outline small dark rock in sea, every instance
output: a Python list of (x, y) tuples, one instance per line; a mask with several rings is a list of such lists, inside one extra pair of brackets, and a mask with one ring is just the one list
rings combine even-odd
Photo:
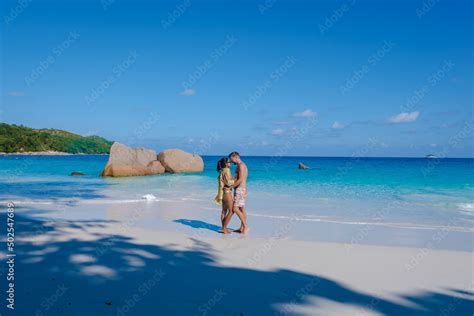
[(74, 176), (85, 176), (85, 174), (84, 173), (75, 171), (76, 172), (73, 172), (69, 175)]
[(106, 301), (105, 304), (111, 306), (112, 305), (112, 301)]
[(298, 164), (298, 168), (301, 169), (311, 169), (309, 167), (305, 165), (301, 162)]

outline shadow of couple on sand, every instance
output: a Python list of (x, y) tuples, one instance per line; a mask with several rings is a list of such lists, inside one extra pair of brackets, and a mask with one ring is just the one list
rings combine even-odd
[(178, 219), (173, 221), (196, 229), (200, 229), (209, 230), (215, 232), (221, 232), (221, 227), (217, 225), (209, 223), (199, 220), (182, 219)]
[[(450, 294), (427, 292), (401, 296), (403, 304), (356, 291), (328, 278), (287, 270), (260, 271), (249, 268), (220, 266), (216, 260), (211, 246), (203, 241), (196, 242), (191, 250), (177, 250), (172, 247), (137, 243), (127, 237), (117, 234), (95, 233), (94, 238), (75, 238), (68, 236), (68, 231), (77, 230), (87, 232), (90, 228), (99, 231), (111, 221), (53, 221), (21, 215), (18, 211), (15, 218), (17, 233), (15, 275), (15, 312), (6, 311), (2, 302), (2, 315), (218, 315), (301, 315), (301, 307), (313, 307), (314, 314), (318, 314), (316, 299), (358, 308), (384, 315), (434, 315), (446, 313), (452, 315), (471, 315), (473, 307), (472, 293), (466, 293), (470, 298), (459, 297), (460, 290), (450, 290)], [(203, 228), (198, 221), (188, 221), (190, 227)], [(205, 229), (217, 230), (216, 225), (205, 225)], [(6, 215), (2, 212), (0, 219), (1, 223), (6, 223)], [(5, 268), (0, 277), (5, 280)]]

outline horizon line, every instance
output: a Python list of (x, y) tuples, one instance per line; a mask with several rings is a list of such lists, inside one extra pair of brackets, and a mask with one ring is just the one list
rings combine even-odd
[[(439, 157), (429, 158), (422, 156), (365, 156), (358, 156), (360, 157), (352, 156), (303, 156), (291, 155), (287, 156), (277, 155), (246, 155), (240, 154), (241, 157), (272, 157), (295, 158), (355, 158), (353, 159), (362, 158), (396, 158), (419, 159), (434, 159), (432, 160), (441, 159), (474, 159), (474, 156), (470, 157)], [(200, 156), (227, 157), (228, 155), (207, 154), (203, 154)]]

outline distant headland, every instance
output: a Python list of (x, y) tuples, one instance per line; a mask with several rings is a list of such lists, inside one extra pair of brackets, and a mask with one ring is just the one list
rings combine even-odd
[(0, 123), (0, 154), (48, 155), (88, 154), (109, 154), (113, 142), (98, 136), (83, 136), (66, 131), (57, 129), (35, 129), (19, 125)]

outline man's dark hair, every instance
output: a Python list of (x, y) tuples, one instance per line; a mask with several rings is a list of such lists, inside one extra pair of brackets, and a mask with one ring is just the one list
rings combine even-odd
[(234, 156), (236, 156), (240, 157), (240, 154), (238, 152), (234, 151), (235, 152), (230, 153), (228, 157), (230, 158)]

